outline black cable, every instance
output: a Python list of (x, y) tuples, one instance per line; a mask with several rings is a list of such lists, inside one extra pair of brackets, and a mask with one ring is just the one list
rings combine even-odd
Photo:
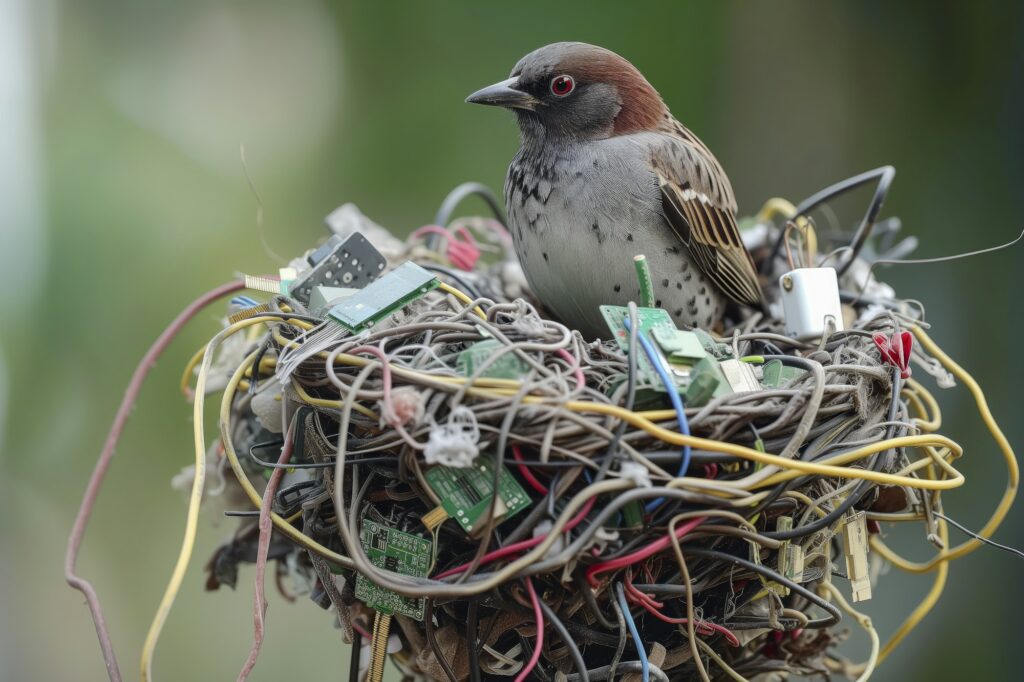
[(361, 659), (362, 637), (361, 633), (357, 630), (353, 629), (353, 640), (351, 650), (349, 668), (349, 682), (360, 682), (360, 665)]
[[(877, 179), (875, 192), (864, 216), (850, 244), (850, 254), (844, 263), (836, 268), (838, 276), (844, 274), (856, 258), (864, 244), (870, 235), (888, 192), (895, 174), (895, 169), (891, 166), (883, 166), (838, 182), (822, 190), (801, 202), (797, 207), (794, 218), (807, 214), (820, 205), (845, 193)], [(773, 245), (769, 257), (762, 262), (762, 272), (769, 272), (783, 245), (785, 234), (783, 229)]]
[(467, 609), (467, 640), (470, 682), (480, 682), (479, 648), (478, 633), (478, 600), (474, 599), (469, 602)]
[(936, 511), (933, 514), (949, 523), (964, 533), (987, 545), (1010, 553), (1024, 559), (1024, 551), (1005, 545), (998, 543), (975, 532), (969, 529), (945, 515)]
[(451, 269), (425, 262), (421, 262), (417, 264), (429, 271), (441, 274), (454, 281), (470, 298), (475, 299), (481, 298), (479, 291), (465, 279)]
[(589, 682), (589, 678), (585, 662), (577, 644), (555, 612), (545, 603), (543, 599), (539, 599), (538, 602), (545, 617), (546, 622), (554, 628), (562, 638), (569, 650), (570, 655), (578, 672), (578, 679), (582, 682)]
[[(744, 558), (716, 550), (697, 547), (687, 547), (686, 551), (687, 555), (711, 557), (729, 563), (733, 563), (753, 572), (758, 573), (784, 585), (828, 613), (830, 617), (810, 621), (802, 627), (809, 628), (824, 628), (838, 623), (841, 619), (841, 614), (836, 606), (822, 598), (802, 585), (785, 577), (768, 567), (748, 560)], [(749, 629), (750, 623), (725, 624), (729, 629)], [(762, 627), (758, 622), (757, 627)]]
[[(449, 223), (453, 214), (459, 203), (470, 196), (476, 195), (485, 201), (495, 217), (507, 229), (507, 220), (498, 198), (490, 188), (478, 182), (467, 182), (459, 185), (450, 191), (443, 201), (435, 217), (434, 224), (445, 228)], [(427, 237), (425, 241), (428, 248), (435, 249), (439, 235), (432, 234)]]
[(601, 625), (603, 627), (610, 630), (617, 626), (610, 621), (598, 605), (594, 592), (586, 582), (582, 572), (578, 567), (573, 573), (573, 580), (577, 588), (577, 592), (583, 596), (584, 601), (591, 613)]
[[(521, 634), (518, 634), (523, 654), (523, 662), (528, 661), (532, 656), (534, 650), (533, 645), (528, 638)], [(539, 659), (531, 674), (542, 682), (551, 682), (551, 678), (544, 669), (540, 659)]]
[[(830, 512), (810, 523), (795, 527), (787, 531), (766, 531), (761, 534), (767, 537), (779, 540), (787, 540), (808, 535), (830, 526), (839, 519), (865, 496), (876, 485), (871, 481), (862, 479), (844, 500)], [(886, 430), (885, 440), (889, 440), (895, 437), (897, 426), (895, 422), (898, 409), (901, 381), (899, 368), (893, 367), (892, 396), (887, 416), (888, 426)], [(869, 462), (868, 469), (876, 472), (884, 460), (884, 453), (875, 453)], [(789, 484), (794, 485), (801, 479), (796, 479)]]
[(438, 663), (448, 678), (450, 682), (459, 682), (459, 681), (449, 662), (442, 651), (437, 641), (433, 623), (433, 603), (431, 599), (427, 598), (424, 603), (425, 622), (425, 635), (428, 643)]

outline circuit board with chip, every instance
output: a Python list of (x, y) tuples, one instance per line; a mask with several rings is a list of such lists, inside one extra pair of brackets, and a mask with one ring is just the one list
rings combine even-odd
[[(480, 521), (484, 520), (492, 502), (494, 478), (494, 464), (485, 457), (480, 457), (469, 468), (458, 468), (435, 466), (425, 473), (428, 483), (441, 500), (442, 506), (450, 517), (454, 518), (465, 531), (471, 534), (483, 525)], [(500, 518), (510, 518), (530, 505), (530, 498), (519, 483), (507, 469), (503, 469), (499, 482), (499, 497), (496, 514)]]
[[(416, 577), (426, 577), (432, 560), (432, 541), (375, 522), (364, 518), (361, 530), (361, 543), (372, 564), (376, 567), (404, 575)], [(355, 596), (369, 607), (386, 614), (400, 614), (422, 621), (424, 617), (424, 600), (405, 597), (375, 584), (363, 575), (357, 574)]]
[(353, 333), (371, 326), (440, 285), (439, 281), (433, 274), (411, 261), (407, 261), (330, 309), (329, 316)]

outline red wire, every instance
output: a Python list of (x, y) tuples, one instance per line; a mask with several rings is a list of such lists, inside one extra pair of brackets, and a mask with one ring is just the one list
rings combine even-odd
[[(586, 578), (591, 587), (596, 587), (598, 583), (596, 575), (637, 563), (667, 548), (671, 541), (667, 533), (666, 536), (631, 554), (604, 562), (593, 565), (586, 572)], [(676, 538), (680, 539), (703, 522), (705, 517), (699, 517), (692, 520), (676, 529)]]
[(549, 491), (535, 476), (529, 468), (523, 462), (523, 458), (520, 447), (514, 443), (511, 447), (513, 457), (516, 462), (520, 473), (530, 486), (536, 491), (542, 495), (547, 495)]
[(110, 680), (118, 682), (122, 679), (105, 619), (96, 591), (90, 582), (76, 573), (76, 565), (80, 547), (96, 501), (126, 423), (149, 372), (166, 348), (186, 324), (207, 305), (229, 294), (244, 288), (244, 281), (233, 281), (207, 292), (188, 305), (166, 328), (147, 351), (135, 369), (91, 475), (69, 538), (65, 560), (65, 578), (71, 587), (83, 593), (90, 609)]
[(533, 586), (530, 578), (526, 576), (525, 580), (527, 591), (533, 605), (534, 612), (536, 623), (536, 644), (530, 659), (526, 665), (515, 678), (515, 682), (522, 682), (528, 678), (538, 663), (543, 645), (544, 637), (544, 624), (543, 613), (540, 605), (540, 601)]
[[(671, 624), (680, 624), (684, 625), (688, 623), (688, 619), (684, 617), (679, 618), (667, 616), (659, 610), (664, 604), (655, 600), (652, 596), (640, 591), (632, 582), (632, 570), (627, 570), (623, 583), (627, 592), (634, 602), (639, 604), (650, 613), (664, 622)], [(696, 620), (695, 629), (703, 635), (708, 636), (718, 633), (723, 634), (729, 643), (734, 647), (739, 646), (739, 642), (734, 633), (722, 626), (706, 621)]]
[[(237, 679), (240, 682), (247, 680), (258, 659), (264, 639), (267, 604), (265, 590), (265, 574), (272, 532), (271, 509), (274, 497), (285, 472), (284, 468), (275, 468), (266, 486), (261, 504), (258, 523), (259, 536), (255, 566), (255, 590), (253, 610), (254, 620), (254, 637), (249, 654)], [(296, 420), (292, 420), (286, 432), (284, 444), (279, 457), (278, 464), (287, 464), (290, 460), (293, 448)]]
[[(716, 633), (722, 634), (730, 645), (735, 647), (739, 647), (739, 642), (735, 634), (725, 627), (712, 622), (697, 620), (695, 623), (695, 629), (701, 634), (707, 636)], [(688, 623), (688, 619), (684, 617), (680, 618), (667, 616), (651, 605), (649, 601), (638, 600), (638, 603), (650, 613), (658, 619), (670, 624), (680, 624), (684, 625)]]
[[(539, 545), (546, 539), (548, 534), (539, 536), (503, 547), (486, 554), (481, 560), (480, 565), (485, 565), (500, 559), (523, 551)], [(584, 505), (580, 512), (566, 524), (564, 531), (569, 531), (583, 521), (594, 505), (596, 498), (590, 498)], [(439, 580), (463, 572), (469, 567), (471, 563), (467, 563), (442, 572), (434, 578)]]

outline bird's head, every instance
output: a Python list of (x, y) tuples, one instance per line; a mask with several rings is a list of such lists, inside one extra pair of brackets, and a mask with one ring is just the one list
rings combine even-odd
[(631, 63), (607, 49), (580, 42), (562, 42), (548, 45), (526, 55), (513, 68), (510, 78), (479, 90), (468, 97), (466, 102), (506, 107), (515, 112), (525, 140), (556, 138), (591, 140), (656, 129), (669, 114), (659, 94)]

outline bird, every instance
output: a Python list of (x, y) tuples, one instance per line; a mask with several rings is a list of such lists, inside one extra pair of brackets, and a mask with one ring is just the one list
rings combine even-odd
[(659, 93), (630, 61), (607, 49), (582, 42), (557, 42), (537, 49), (520, 59), (507, 79), (473, 92), (466, 102), (506, 108), (514, 112), (520, 133), (520, 146), (508, 168), (504, 188), (509, 227), (516, 252), (531, 290), (550, 313), (588, 338), (607, 338), (609, 331), (599, 310), (601, 304), (620, 305), (639, 300), (640, 288), (632, 257), (644, 254), (651, 269), (656, 306), (667, 311), (677, 326), (710, 328), (721, 320), (729, 302), (757, 308), (763, 299), (756, 269), (737, 228), (735, 197), (726, 173), (708, 147), (672, 115)]

